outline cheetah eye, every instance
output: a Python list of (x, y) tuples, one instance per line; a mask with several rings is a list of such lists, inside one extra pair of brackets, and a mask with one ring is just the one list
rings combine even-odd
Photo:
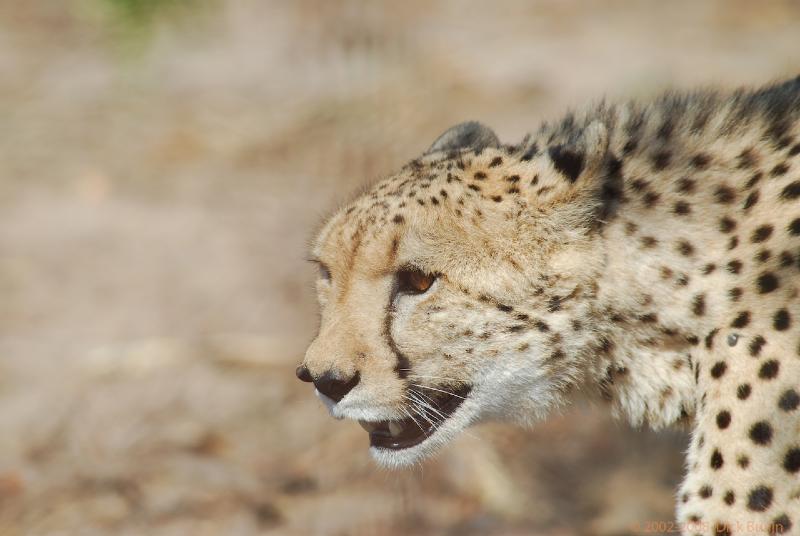
[(436, 275), (428, 274), (416, 268), (405, 268), (397, 271), (398, 292), (411, 295), (421, 294), (427, 291), (438, 277)]
[(331, 277), (331, 275), (330, 271), (327, 266), (321, 263), (318, 264), (319, 272), (319, 278), (325, 281), (330, 281)]

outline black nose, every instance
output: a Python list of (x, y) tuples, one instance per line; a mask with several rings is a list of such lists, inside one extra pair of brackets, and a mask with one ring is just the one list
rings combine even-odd
[(307, 367), (301, 364), (301, 365), (297, 367), (296, 371), (296, 375), (301, 381), (306, 382), (313, 382), (313, 379)]
[(334, 377), (332, 373), (329, 371), (313, 382), (317, 390), (321, 393), (338, 402), (360, 382), (360, 373), (356, 372), (354, 376), (347, 380)]

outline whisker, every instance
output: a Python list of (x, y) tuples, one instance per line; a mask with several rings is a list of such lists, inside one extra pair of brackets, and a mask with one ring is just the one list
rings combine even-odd
[(421, 398), (421, 401), (425, 407), (435, 412), (440, 415), (445, 419), (446, 417), (439, 409), (435, 407), (436, 402), (431, 396), (426, 394), (422, 392), (417, 391), (413, 392), (415, 396)]
[(416, 420), (413, 416), (406, 408), (402, 408), (403, 413), (409, 417), (420, 429), (423, 429), (422, 425)]
[(454, 393), (445, 390), (439, 389), (433, 387), (417, 384), (416, 386), (420, 388), (427, 389), (439, 392), (462, 399), (462, 400), (466, 400), (466, 397), (458, 395)]
[[(412, 411), (425, 420), (434, 427), (434, 423), (430, 419), (425, 413), (424, 411), (419, 411), (419, 401), (406, 395), (403, 396), (411, 403), (410, 407)], [(415, 423), (420, 429), (424, 429), (414, 418), (409, 415)]]

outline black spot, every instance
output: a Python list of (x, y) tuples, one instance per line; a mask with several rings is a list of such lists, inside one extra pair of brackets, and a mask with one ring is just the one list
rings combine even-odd
[(602, 204), (597, 217), (602, 221), (606, 221), (615, 214), (618, 207), (624, 198), (623, 192), (624, 186), (624, 181), (620, 171), (622, 166), (621, 161), (615, 157), (611, 157), (607, 166), (607, 172), (603, 181), (600, 194)]
[(693, 298), (692, 305), (692, 311), (695, 316), (704, 316), (706, 308), (705, 298), (705, 294), (698, 294)]
[(639, 316), (639, 320), (643, 323), (648, 324), (654, 323), (658, 321), (658, 317), (656, 313), (651, 312), (643, 315)]
[(764, 363), (763, 363), (759, 371), (759, 378), (767, 380), (774, 379), (778, 374), (780, 366), (779, 362), (776, 360), (770, 360)]
[(796, 409), (800, 404), (800, 394), (798, 394), (796, 390), (790, 388), (785, 391), (781, 396), (778, 402), (778, 406), (781, 410), (786, 411), (792, 411)]
[(758, 171), (749, 179), (745, 186), (746, 190), (747, 189), (754, 187), (763, 177), (763, 173), (759, 171)]
[(473, 176), (476, 180), (484, 180), (487, 178), (487, 174), (486, 173), (482, 171), (477, 171), (479, 172), (475, 172)]
[(780, 197), (785, 200), (792, 200), (797, 199), (800, 195), (800, 180), (791, 183), (784, 188), (781, 192)]
[(766, 343), (765, 337), (758, 335), (753, 338), (748, 346), (749, 352), (751, 356), (756, 357), (759, 355), (763, 347)]
[(499, 202), (498, 203), (502, 201), (502, 197), (498, 195), (495, 195), (490, 198), (495, 202)]
[(652, 162), (654, 170), (659, 171), (664, 169), (670, 165), (671, 159), (671, 153), (667, 151), (661, 151), (653, 155)]
[(558, 296), (553, 296), (548, 300), (548, 304), (547, 308), (548, 312), (556, 312), (561, 310), (561, 304), (562, 298)]
[(705, 265), (702, 269), (703, 276), (704, 275), (708, 275), (712, 273), (716, 269), (716, 265), (712, 263), (710, 263)]
[(686, 215), (691, 212), (691, 208), (688, 202), (680, 201), (675, 203), (673, 210), (675, 214), (680, 215)]
[(530, 148), (528, 148), (521, 158), (522, 161), (530, 161), (537, 153), (538, 155), (538, 145), (534, 143)]
[(692, 244), (685, 240), (680, 240), (677, 245), (677, 249), (679, 253), (685, 256), (691, 256), (694, 252), (694, 248)]
[(733, 491), (732, 490), (728, 490), (725, 494), (723, 499), (726, 505), (733, 505), (735, 501), (735, 495)]
[(740, 384), (737, 389), (737, 398), (740, 400), (746, 400), (750, 395), (752, 390), (750, 384)]
[(660, 194), (653, 192), (647, 192), (643, 197), (643, 201), (644, 205), (648, 208), (652, 208), (656, 204), (660, 198)]
[(729, 233), (733, 231), (736, 227), (736, 221), (728, 217), (723, 217), (719, 223), (721, 232), (725, 233)]
[(755, 256), (754, 259), (759, 262), (762, 263), (766, 262), (771, 256), (771, 252), (766, 249), (762, 249), (764, 250), (760, 250)]
[(737, 167), (741, 169), (750, 168), (754, 166), (757, 162), (757, 157), (753, 148), (751, 147), (743, 150), (738, 157), (739, 161)]
[(497, 304), (497, 309), (503, 312), (509, 312), (513, 311), (513, 307), (511, 306), (500, 303)]
[(497, 156), (493, 158), (489, 164), (489, 168), (500, 166), (503, 162), (503, 161), (502, 157), (498, 156)]
[(713, 492), (713, 490), (710, 486), (706, 485), (701, 487), (698, 493), (699, 495), (702, 499), (706, 499), (712, 496)]
[(743, 469), (746, 469), (749, 465), (750, 461), (748, 456), (744, 455), (742, 455), (737, 458), (737, 465)]
[(735, 287), (736, 288), (729, 289), (728, 294), (731, 300), (731, 301), (736, 302), (741, 298), (743, 292), (741, 288)]
[(729, 204), (733, 202), (736, 198), (736, 194), (734, 190), (730, 187), (726, 185), (722, 185), (715, 188), (714, 195), (717, 202), (723, 204)]
[(430, 200), (431, 201), (433, 205), (439, 205), (439, 200), (435, 197), (431, 197)]
[(793, 146), (788, 153), (789, 156), (795, 156), (799, 154), (800, 154), (800, 143), (798, 143)]
[(742, 265), (741, 261), (737, 260), (732, 260), (734, 261), (730, 261), (727, 265), (727, 271), (733, 274), (739, 274), (740, 271), (742, 267)]
[(731, 419), (731, 415), (729, 411), (723, 410), (718, 413), (716, 417), (716, 422), (719, 429), (726, 429), (730, 425)]
[(780, 255), (780, 264), (782, 268), (787, 268), (793, 265), (795, 261), (794, 257), (791, 253), (787, 251), (783, 251)]
[(512, 175), (505, 178), (506, 181), (513, 184), (517, 183), (521, 180), (520, 179), (519, 175)]
[(710, 372), (711, 376), (715, 379), (719, 379), (727, 370), (727, 366), (725, 362), (720, 361), (715, 364), (712, 368)]
[(392, 221), (397, 224), (402, 224), (405, 220), (403, 216), (399, 214), (398, 214), (394, 216)]
[(732, 250), (736, 248), (737, 247), (739, 243), (739, 238), (736, 236), (734, 236), (730, 238), (728, 245), (728, 250)]
[(710, 467), (715, 470), (719, 469), (723, 466), (724, 462), (723, 458), (719, 450), (715, 449), (712, 454), (710, 461)]
[(750, 322), (750, 311), (741, 311), (731, 323), (731, 327), (738, 328), (743, 328), (747, 326)]
[(779, 284), (779, 280), (773, 273), (769, 272), (763, 272), (757, 279), (757, 284), (758, 290), (760, 294), (764, 294), (769, 293), (773, 291), (778, 288)]
[(787, 231), (792, 235), (796, 236), (800, 235), (800, 218), (795, 218), (787, 227)]
[(771, 441), (773, 433), (772, 426), (766, 421), (758, 421), (750, 428), (749, 435), (750, 439), (755, 443), (759, 445), (768, 445)]
[(708, 350), (713, 348), (713, 342), (715, 337), (719, 330), (718, 328), (715, 328), (708, 333), (705, 338), (705, 346)]
[(476, 192), (480, 192), (481, 190), (481, 188), (477, 185), (473, 184), (469, 184), (468, 187), (469, 189), (474, 191)]
[(785, 162), (776, 165), (770, 172), (770, 176), (777, 177), (785, 174), (789, 170), (789, 165)]
[(759, 193), (757, 190), (750, 193), (746, 199), (743, 207), (745, 211), (748, 210), (758, 202), (759, 197)]
[(569, 149), (563, 146), (555, 146), (549, 148), (548, 153), (556, 170), (566, 176), (571, 182), (575, 182), (578, 178), (583, 170), (584, 164), (584, 154)]
[(697, 169), (703, 169), (707, 168), (710, 162), (710, 156), (704, 153), (700, 153), (696, 155), (691, 159), (691, 165)]
[(780, 331), (785, 331), (790, 327), (791, 323), (791, 317), (788, 311), (784, 307), (775, 313), (773, 319), (773, 326), (775, 330)]
[(753, 233), (751, 239), (752, 243), (757, 243), (762, 242), (768, 239), (771, 235), (773, 231), (773, 225), (762, 225), (757, 228)]
[(794, 447), (789, 449), (784, 457), (783, 466), (786, 471), (790, 473), (794, 473), (800, 471), (800, 448)]
[(651, 236), (643, 236), (640, 240), (641, 243), (644, 248), (651, 248), (658, 244), (658, 240)]
[(768, 531), (769, 535), (782, 534), (788, 534), (792, 527), (793, 526), (791, 521), (786, 514), (782, 514), (774, 519), (770, 525)]
[(772, 489), (766, 486), (758, 486), (750, 491), (748, 498), (748, 509), (755, 511), (762, 512), (768, 509), (772, 503), (773, 495)]
[(677, 184), (678, 188), (677, 189), (679, 193), (686, 194), (690, 194), (694, 192), (695, 186), (695, 181), (689, 178), (685, 177), (679, 180)]
[(646, 190), (649, 186), (647, 182), (642, 179), (635, 179), (630, 183), (631, 189), (638, 193)]

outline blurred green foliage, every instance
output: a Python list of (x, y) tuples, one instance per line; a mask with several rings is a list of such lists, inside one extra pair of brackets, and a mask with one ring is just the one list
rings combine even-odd
[(169, 12), (173, 12), (178, 8), (183, 9), (195, 7), (202, 2), (199, 0), (100, 0), (107, 4), (119, 18), (130, 24), (139, 25), (147, 25), (151, 23), (159, 16)]
[(84, 7), (90, 15), (99, 15), (111, 39), (111, 44), (121, 56), (130, 59), (140, 58), (150, 45), (158, 27), (166, 24), (173, 29), (180, 28), (191, 31), (203, 28), (203, 20), (215, 10), (208, 9), (217, 2), (214, 0), (85, 0)]

